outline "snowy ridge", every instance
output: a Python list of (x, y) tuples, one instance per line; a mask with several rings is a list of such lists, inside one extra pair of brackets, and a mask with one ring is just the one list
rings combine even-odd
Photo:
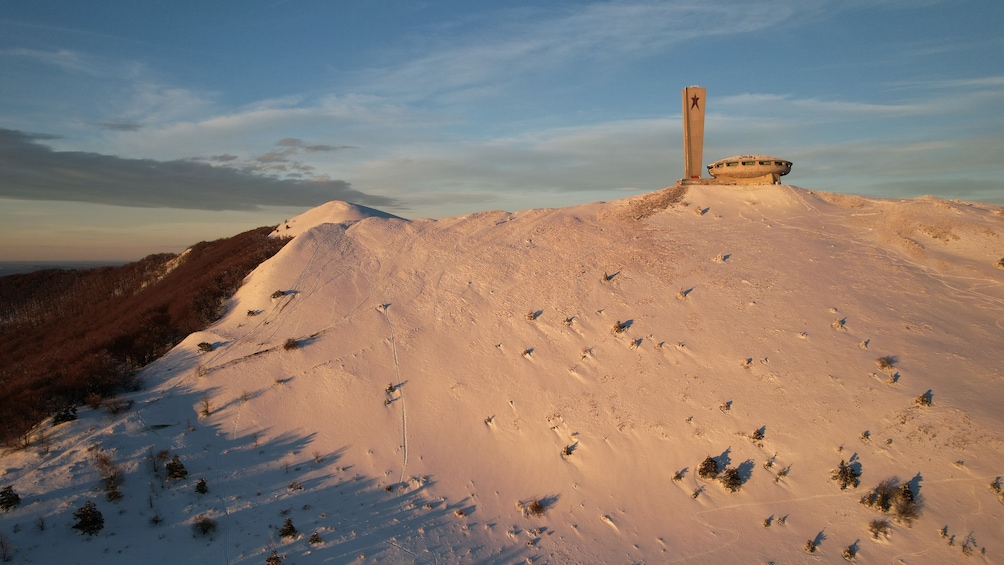
[[(1004, 503), (988, 486), (1004, 471), (1001, 347), (1004, 343), (1004, 270), (1000, 270), (1004, 213), (999, 207), (934, 199), (899, 201), (820, 193), (789, 186), (739, 187), (696, 186), (562, 209), (484, 212), (450, 219), (408, 221), (334, 202), (287, 221), (295, 239), (248, 277), (224, 318), (143, 371), (144, 390), (128, 395), (135, 406), (117, 415), (81, 408), (80, 419), (51, 429), (51, 449), (6, 453), (0, 463), (0, 486), (12, 485), (24, 501), (0, 520), (22, 563), (263, 563), (273, 549), (289, 563), (612, 563), (841, 562), (848, 547), (858, 562), (944, 563), (963, 560), (963, 546), (988, 563), (1004, 556)], [(878, 482), (895, 477), (917, 496), (920, 515), (908, 525), (858, 502)], [(91, 446), (103, 448), (123, 468), (122, 501), (106, 501)], [(74, 536), (72, 512), (88, 499), (104, 513), (106, 527), (94, 538)], [(179, 455), (190, 473), (183, 481), (164, 481), (143, 457), (163, 449)], [(696, 472), (708, 455), (742, 478), (736, 493)], [(830, 478), (842, 459), (861, 471), (860, 487), (843, 490)], [(192, 521), (202, 513), (219, 525), (212, 537), (193, 537)], [(889, 520), (890, 534), (874, 540), (867, 526), (875, 519)], [(293, 538), (278, 535), (286, 517), (300, 530)], [(192, 490), (199, 477), (207, 478), (208, 495)], [(213, 351), (199, 354), (199, 342), (212, 343)], [(41, 515), (45, 531), (31, 525)]]

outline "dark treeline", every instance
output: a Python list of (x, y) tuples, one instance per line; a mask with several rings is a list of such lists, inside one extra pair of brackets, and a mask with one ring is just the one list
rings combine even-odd
[(126, 266), (79, 270), (50, 270), (0, 277), (0, 441), (7, 446), (28, 445), (32, 427), (47, 416), (82, 402), (86, 395), (106, 397), (132, 385), (136, 371), (168, 351), (188, 334), (203, 329), (220, 317), (225, 302), (237, 290), (251, 270), (278, 251), (288, 240), (267, 238), (273, 228), (263, 227), (227, 239), (198, 243), (183, 255), (164, 254), (152, 255)]

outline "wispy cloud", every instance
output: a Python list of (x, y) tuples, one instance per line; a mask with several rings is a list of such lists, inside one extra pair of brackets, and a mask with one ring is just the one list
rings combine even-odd
[(132, 132), (142, 129), (143, 125), (135, 121), (123, 120), (117, 120), (113, 121), (97, 122), (93, 125), (95, 125), (103, 129), (115, 131)]
[(105, 73), (102, 65), (78, 52), (65, 49), (45, 50), (22, 48), (8, 48), (0, 51), (0, 55), (28, 60), (33, 62), (56, 67), (65, 71), (103, 77)]
[(345, 200), (373, 206), (392, 206), (396, 202), (390, 198), (366, 194), (352, 188), (347, 182), (320, 177), (306, 180), (284, 179), (254, 174), (231, 167), (221, 167), (190, 160), (159, 161), (147, 159), (128, 159), (102, 154), (53, 150), (38, 142), (45, 137), (0, 128), (0, 197), (27, 200), (49, 200), (83, 202), (136, 207), (158, 207), (209, 210), (255, 210), (262, 206), (313, 206), (332, 200)]
[(975, 77), (963, 79), (930, 80), (924, 81), (899, 81), (892, 83), (892, 87), (907, 88), (950, 89), (960, 88), (968, 90), (977, 89), (999, 89), (1004, 88), (1004, 76), (988, 76), (984, 77)]
[(792, 111), (799, 112), (799, 118), (810, 118), (814, 121), (829, 121), (841, 119), (854, 118), (895, 117), (926, 114), (936, 112), (936, 107), (931, 103), (877, 104), (838, 100), (825, 100), (817, 98), (797, 98), (790, 95), (768, 93), (748, 93), (723, 97), (714, 101), (716, 108), (721, 108), (728, 112), (762, 112), (766, 114), (786, 114), (791, 115)]
[(282, 138), (275, 145), (282, 147), (301, 149), (308, 153), (327, 152), (331, 152), (346, 149), (353, 149), (357, 147), (349, 145), (341, 145), (337, 146), (326, 144), (309, 144), (298, 138)]
[(668, 2), (598, 2), (572, 8), (527, 10), (505, 13), (505, 25), (470, 25), (469, 31), (441, 40), (439, 34), (429, 32), (438, 40), (418, 46), (421, 56), (407, 58), (406, 62), (369, 71), (362, 82), (367, 90), (409, 97), (420, 97), (459, 91), (481, 94), (498, 92), (499, 85), (575, 63), (583, 64), (624, 63), (700, 37), (745, 34), (787, 25), (831, 11), (844, 9), (844, 4), (822, 0), (778, 0), (752, 3), (738, 0), (691, 0)]

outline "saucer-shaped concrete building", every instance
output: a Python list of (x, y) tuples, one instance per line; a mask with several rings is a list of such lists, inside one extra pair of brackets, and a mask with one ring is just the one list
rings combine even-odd
[(789, 173), (793, 164), (789, 161), (765, 155), (738, 155), (722, 159), (707, 165), (709, 174), (716, 179), (737, 184), (780, 184), (780, 177)]

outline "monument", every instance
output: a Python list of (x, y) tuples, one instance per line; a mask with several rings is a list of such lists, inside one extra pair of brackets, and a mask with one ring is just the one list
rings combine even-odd
[(734, 184), (780, 184), (780, 177), (789, 173), (793, 164), (789, 161), (764, 155), (739, 155), (717, 161), (707, 166), (709, 174), (716, 179), (720, 178)]
[(702, 161), (703, 153), (705, 105), (706, 89), (698, 86), (690, 86), (683, 89), (682, 95), (683, 111), (684, 151), (685, 179), (700, 179), (703, 167)]
[(739, 155), (717, 161), (707, 166), (711, 179), (706, 179), (701, 176), (704, 167), (702, 163), (704, 135), (704, 121), (706, 106), (706, 89), (698, 86), (689, 86), (682, 90), (684, 147), (684, 177), (679, 183), (684, 184), (757, 184), (780, 184), (780, 177), (790, 172), (792, 163), (786, 160), (759, 154)]

